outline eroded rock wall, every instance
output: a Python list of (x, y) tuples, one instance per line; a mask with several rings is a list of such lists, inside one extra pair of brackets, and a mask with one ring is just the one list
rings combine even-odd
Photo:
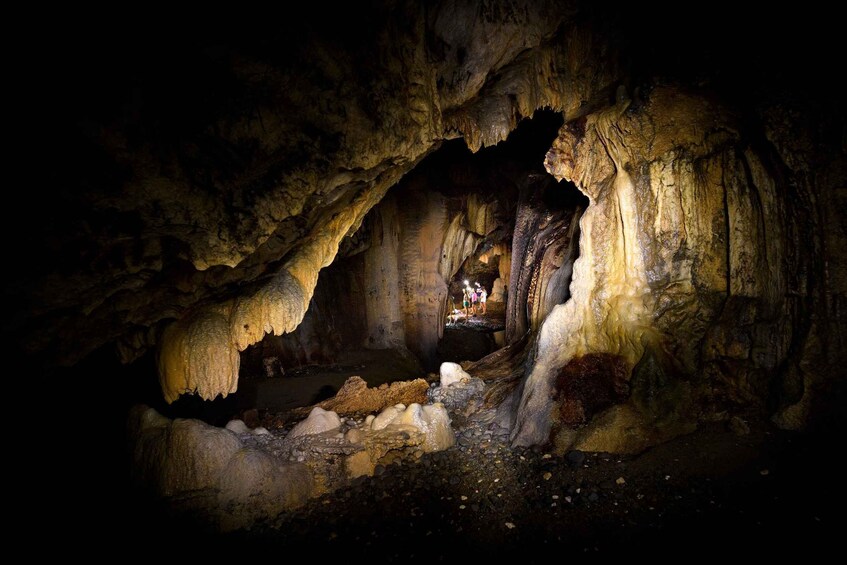
[[(576, 446), (596, 450), (636, 450), (689, 428), (699, 418), (734, 409), (770, 410), (776, 422), (792, 428), (803, 420), (784, 416), (806, 401), (811, 387), (795, 391), (793, 401), (780, 392), (781, 383), (808, 355), (808, 343), (814, 343), (805, 308), (816, 301), (812, 286), (818, 284), (819, 238), (813, 231), (818, 212), (811, 200), (815, 184), (797, 176), (776, 154), (769, 138), (751, 138), (735, 112), (698, 93), (670, 84), (659, 84), (634, 100), (621, 88), (614, 106), (564, 125), (545, 162), (552, 175), (573, 181), (591, 200), (581, 220), (580, 255), (574, 267), (571, 301), (554, 308), (543, 324), (535, 345), (537, 355), (522, 390), (513, 439), (516, 444), (544, 443), (553, 437), (560, 449)], [(628, 405), (600, 415), (579, 431), (562, 423), (555, 383), (567, 363), (595, 353), (612, 353), (634, 371)], [(817, 382), (826, 371), (804, 371), (803, 383)], [(678, 402), (676, 408), (651, 409), (664, 396)]]
[(385, 198), (374, 211), (371, 247), (365, 253), (366, 319), (369, 327), (363, 346), (377, 348), (397, 347), (410, 349), (428, 371), (437, 370), (437, 341), (443, 336), (444, 324), (449, 306), (447, 283), (488, 234), (501, 225), (492, 212), (497, 206), (496, 194), (484, 200), (476, 195), (450, 199), (428, 186), (424, 179), (417, 179), (400, 187)]
[(573, 262), (577, 253), (577, 242), (574, 236), (584, 206), (565, 195), (570, 189), (566, 186), (558, 186), (553, 178), (548, 175), (529, 175), (522, 189), (517, 208), (511, 248), (511, 266), (506, 270), (509, 280), (505, 337), (507, 343), (517, 343), (528, 331), (537, 331), (542, 321), (552, 307), (565, 302), (570, 295), (568, 288)]
[[(539, 107), (561, 111), (567, 123), (547, 163), (551, 173), (574, 182), (592, 202), (580, 221), (580, 258), (574, 265), (571, 301), (551, 309), (534, 342), (532, 365), (521, 392), (515, 441), (543, 442), (551, 435), (555, 376), (571, 359), (595, 352), (613, 353), (632, 368), (633, 392), (682, 374), (676, 396), (696, 398), (706, 413), (720, 406), (767, 404), (781, 426), (798, 427), (813, 410), (815, 394), (844, 362), (845, 230), (844, 120), (841, 105), (826, 105), (839, 91), (805, 64), (819, 56), (816, 32), (805, 41), (744, 44), (740, 37), (795, 36), (797, 14), (773, 27), (771, 10), (748, 20), (738, 11), (703, 24), (631, 5), (614, 6), (623, 16), (603, 13), (608, 4), (560, 2), (470, 3), (446, 0), (347, 6), (228, 35), (200, 26), (171, 33), (100, 37), (95, 29), (66, 26), (75, 36), (35, 65), (49, 82), (34, 85), (50, 95), (33, 113), (34, 132), (52, 131), (32, 146), (41, 166), (31, 168), (34, 182), (16, 191), (15, 222), (3, 223), (17, 275), (4, 279), (4, 302), (14, 306), (2, 320), (4, 339), (34, 362), (73, 364), (101, 346), (114, 345), (125, 363), (155, 348), (164, 398), (194, 392), (207, 399), (236, 391), (240, 353), (269, 335), (288, 335), (302, 323), (316, 291), (317, 279), (391, 187), (445, 139), (464, 138), (472, 151), (496, 144)], [(433, 215), (410, 218), (419, 235), (443, 225), (457, 253), (434, 264), (434, 239), (396, 247), (401, 258), (418, 246), (424, 266), (398, 267), (398, 292), (434, 314), (437, 305), (411, 294), (415, 287), (445, 278), (492, 216), (478, 208), (461, 221), (426, 207)], [(400, 334), (407, 342), (423, 327), (404, 309)], [(715, 36), (714, 22), (745, 32)], [(382, 327), (395, 327), (396, 315), (385, 311)], [(500, 273), (510, 287), (523, 273)], [(436, 329), (413, 337), (431, 342)]]

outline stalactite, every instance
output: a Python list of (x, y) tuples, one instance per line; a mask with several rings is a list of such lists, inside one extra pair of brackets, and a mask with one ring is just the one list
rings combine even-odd
[(372, 189), (362, 191), (349, 205), (337, 207), (334, 212), (328, 212), (302, 245), (271, 280), (257, 290), (240, 298), (198, 309), (167, 327), (159, 344), (159, 365), (160, 381), (165, 398), (170, 403), (181, 394), (194, 392), (210, 400), (219, 394), (226, 395), (237, 390), (239, 359), (238, 352), (259, 341), (268, 333), (279, 335), (294, 330), (301, 322), (314, 292), (320, 269), (330, 264), (338, 251), (339, 243), (376, 203), (380, 201), (389, 187), (396, 183), (401, 171), (396, 169), (382, 176)]

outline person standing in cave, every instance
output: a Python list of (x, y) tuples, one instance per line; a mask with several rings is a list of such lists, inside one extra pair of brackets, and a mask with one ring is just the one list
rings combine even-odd
[(478, 297), (477, 288), (469, 288), (471, 304), (471, 308), (472, 316), (475, 316), (477, 313), (478, 301)]
[(478, 290), (479, 298), (479, 303), (482, 315), (487, 314), (487, 308), (486, 304), (487, 296), (487, 292), (485, 288), (480, 286)]
[(470, 300), (470, 287), (466, 285), (463, 289), (463, 307), (466, 320), (469, 316), (469, 308), (471, 303)]

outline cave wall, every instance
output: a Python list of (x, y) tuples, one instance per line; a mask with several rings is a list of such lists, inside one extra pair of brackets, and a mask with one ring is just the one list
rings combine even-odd
[(480, 256), (480, 260), (488, 264), (490, 261), (497, 260), (497, 276), (492, 283), (488, 299), (495, 302), (506, 302), (507, 298), (507, 290), (509, 286), (511, 277), (511, 263), (512, 259), (511, 246), (511, 238), (508, 244), (504, 243), (497, 244)]
[[(439, 270), (442, 260), (442, 249), (451, 224), (445, 199), (437, 192), (417, 190), (413, 187), (406, 187), (385, 197), (373, 214), (374, 236), (370, 248), (365, 252), (366, 316), (368, 328), (363, 344), (367, 348), (408, 348), (428, 370), (433, 370), (435, 346), (442, 333), (446, 310), (447, 285)], [(457, 249), (461, 252), (466, 247), (460, 244), (450, 250)]]
[(370, 211), (356, 236), (367, 243), (363, 247), (350, 250), (351, 256), (338, 259), (322, 271), (303, 321), (292, 331), (279, 336), (267, 335), (249, 352), (253, 372), (262, 365), (262, 359), (276, 358), (280, 369), (308, 364), (332, 363), (342, 349), (393, 349), (408, 350), (430, 371), (437, 370), (436, 348), (438, 340), (442, 337), (448, 306), (446, 282), (475, 251), (486, 235), (501, 224), (491, 211), (497, 207), (497, 200), (490, 195), (488, 202), (473, 194), (451, 200), (433, 190), (424, 177), (401, 183)]
[(579, 218), (584, 209), (578, 205), (575, 210), (567, 210), (558, 221), (548, 226), (541, 232), (544, 236), (543, 245), (544, 250), (537, 265), (538, 274), (529, 293), (529, 327), (536, 331), (555, 305), (562, 304), (570, 298), (570, 286), (573, 264), (578, 254), (578, 234)]
[[(399, 182), (364, 219), (361, 228), (340, 247), (336, 261), (322, 271), (309, 309), (299, 327), (285, 336), (265, 336), (263, 349), (271, 354), (287, 343), (291, 351), (326, 351), (336, 322), (320, 313), (335, 308), (360, 315), (335, 348), (409, 349), (430, 372), (438, 369), (437, 343), (443, 336), (447, 310), (461, 301), (461, 279), (479, 280), (491, 289), (496, 275), (509, 280), (511, 245), (518, 187), (534, 177), (548, 179), (532, 188), (537, 205), (524, 213), (526, 221), (533, 224), (527, 231), (540, 230), (538, 255), (544, 254), (545, 261), (539, 275), (527, 275), (534, 281), (532, 303), (535, 319), (540, 319), (552, 305), (564, 301), (577, 242), (572, 235), (578, 224), (563, 219), (577, 209), (570, 201), (581, 194), (573, 187), (550, 187), (557, 183), (543, 169), (543, 156), (562, 121), (554, 112), (542, 112), (527, 121), (501, 145), (472, 154), (463, 143), (452, 143), (433, 153)], [(302, 364), (302, 356), (280, 355), (283, 366), (288, 362)], [(335, 291), (337, 307), (329, 299)], [(324, 279), (331, 276), (337, 281), (328, 284)], [(344, 284), (350, 284), (350, 292), (343, 291)]]
[[(231, 393), (237, 386), (240, 353), (266, 336), (290, 333), (304, 320), (320, 271), (332, 262), (342, 241), (357, 231), (367, 212), (442, 139), (463, 137), (473, 150), (502, 141), (521, 119), (543, 106), (571, 113), (609, 88), (619, 68), (614, 57), (597, 64), (606, 48), (588, 26), (578, 24), (570, 3), (540, 2), (499, 6), (448, 1), (425, 7), (416, 2), (392, 3), (391, 9), (350, 7), (245, 33), (217, 34), (213, 27), (164, 32), (154, 46), (130, 35), (112, 37), (112, 50), (101, 50), (95, 31), (45, 67), (64, 77), (72, 67), (85, 76), (71, 103), (55, 106), (42, 118), (54, 119), (62, 134), (44, 154), (61, 154), (41, 184), (54, 188), (44, 206), (27, 200), (20, 208), (24, 221), (44, 226), (37, 239), (21, 242), (12, 259), (26, 267), (3, 287), (6, 296), (15, 297), (18, 308), (3, 320), (4, 331), (21, 354), (49, 366), (73, 364), (101, 346), (114, 344), (121, 360), (129, 364), (153, 347), (158, 353), (161, 386), (168, 401), (188, 392), (210, 398)], [(203, 358), (204, 371), (196, 371), (185, 365), (188, 358)], [(117, 84), (132, 84), (127, 93), (102, 84), (107, 76)], [(61, 256), (60, 266), (36, 259)]]
[(363, 346), (378, 349), (405, 346), (406, 340), (402, 303), (405, 297), (401, 295), (398, 259), (401, 235), (400, 219), (395, 198), (389, 194), (377, 207), (370, 217), (371, 239), (370, 248), (364, 253), (365, 281), (365, 317), (367, 325)]
[(401, 266), (401, 286), (403, 299), (399, 305), (402, 311), (407, 332), (407, 345), (421, 360), (427, 370), (436, 372), (438, 365), (436, 355), (438, 341), (442, 336), (447, 313), (447, 282), (449, 276), (440, 272), (446, 227), (450, 223), (446, 203), (440, 195), (431, 191), (412, 190), (401, 196), (405, 201), (401, 209), (401, 218), (404, 234), (398, 259)]
[(556, 185), (555, 180), (548, 175), (530, 175), (521, 187), (511, 245), (511, 264), (506, 275), (509, 282), (507, 295), (505, 341), (510, 344), (521, 340), (527, 332), (538, 330), (541, 322), (555, 305), (562, 303), (570, 296), (568, 289), (572, 267), (577, 251), (577, 241), (574, 237), (584, 205), (568, 197), (569, 187)]
[[(827, 311), (820, 300), (822, 242), (814, 194), (822, 190), (803, 168), (791, 169), (766, 130), (756, 137), (739, 120), (737, 113), (702, 94), (671, 84), (658, 84), (633, 98), (622, 88), (613, 107), (565, 124), (545, 163), (554, 176), (571, 180), (591, 199), (581, 222), (580, 255), (574, 267), (571, 302), (555, 307), (544, 322), (535, 344), (537, 356), (522, 388), (513, 439), (516, 444), (544, 443), (552, 438), (561, 450), (573, 447), (618, 451), (640, 450), (717, 414), (753, 408), (770, 415), (776, 424), (792, 429), (805, 425), (817, 388), (833, 374), (825, 368), (844, 352), (822, 350), (815, 318)], [(626, 402), (598, 415), (586, 428), (574, 429), (562, 423), (556, 380), (569, 363), (600, 352), (612, 354), (630, 369), (632, 394)], [(657, 413), (650, 409), (663, 395), (677, 405)], [(639, 371), (646, 365), (653, 365), (646, 375)]]

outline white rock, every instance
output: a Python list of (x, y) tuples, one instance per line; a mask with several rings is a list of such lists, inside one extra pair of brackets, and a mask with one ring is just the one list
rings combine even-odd
[(242, 434), (251, 433), (251, 429), (240, 419), (233, 419), (226, 424), (225, 428), (237, 434)]
[(446, 387), (458, 382), (471, 379), (471, 376), (461, 368), (459, 364), (451, 362), (443, 362), (440, 367), (440, 383), (442, 387)]
[(357, 428), (351, 428), (345, 433), (345, 438), (349, 443), (356, 444), (361, 443), (363, 436), (362, 431)]
[(307, 418), (295, 425), (289, 434), (290, 439), (306, 435), (313, 435), (336, 429), (341, 426), (341, 420), (337, 413), (333, 411), (327, 411), (316, 405), (312, 410)]
[(392, 423), (404, 409), (397, 406), (391, 406), (384, 409), (371, 421), (370, 426), (372, 430), (379, 430), (383, 429)]
[(455, 443), (455, 435), (451, 427), (451, 421), (444, 405), (440, 402), (424, 406), (414, 402), (405, 409), (403, 403), (385, 409), (372, 420), (371, 430), (379, 430), (394, 426), (401, 428), (413, 427), (424, 433), (425, 437), (422, 448), (426, 452), (438, 451), (449, 448)]

